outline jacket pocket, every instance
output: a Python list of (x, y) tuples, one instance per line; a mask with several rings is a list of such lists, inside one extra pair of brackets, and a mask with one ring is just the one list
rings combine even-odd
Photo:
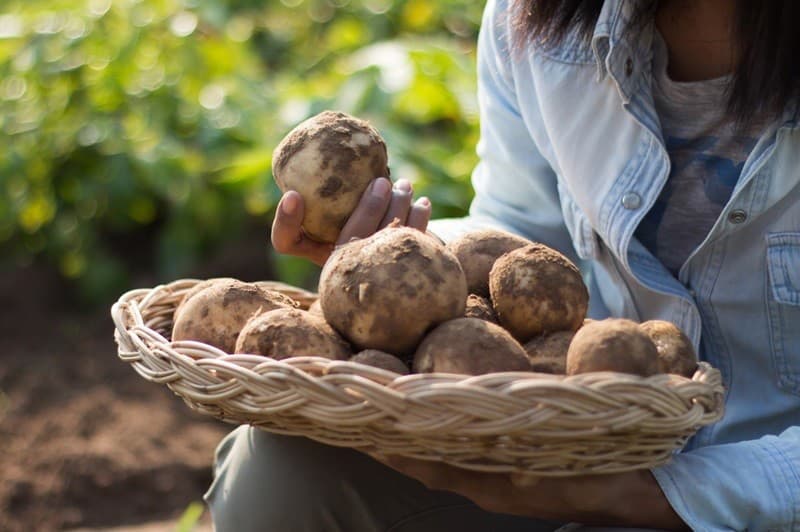
[(800, 232), (783, 232), (767, 234), (768, 293), (767, 300), (773, 356), (779, 386), (788, 392), (800, 395)]

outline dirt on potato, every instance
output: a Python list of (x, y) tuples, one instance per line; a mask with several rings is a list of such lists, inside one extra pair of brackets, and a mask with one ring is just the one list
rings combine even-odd
[(417, 230), (406, 227), (390, 226), (366, 238), (337, 247), (322, 270), (319, 285), (321, 305), (326, 320), (346, 339), (358, 349), (376, 349), (403, 357), (413, 352), (426, 332), (438, 324), (463, 314), (467, 295), (464, 274), (456, 258), (433, 238)]
[(372, 349), (368, 349), (360, 352), (349, 359), (352, 362), (363, 364), (382, 369), (403, 375), (409, 374), (409, 368), (404, 362), (397, 357), (388, 353)]
[(195, 294), (181, 305), (180, 311), (176, 313), (172, 334), (172, 340), (190, 340), (199, 341), (218, 348), (227, 353), (233, 353), (239, 333), (250, 318), (257, 314), (280, 308), (297, 308), (298, 304), (287, 296), (279, 292), (266, 290), (251, 283), (245, 283), (237, 280), (214, 282)]
[(542, 244), (532, 244), (505, 254), (496, 261), (490, 273), (490, 289), (491, 299), (501, 325), (512, 333), (517, 340), (525, 342), (539, 334), (563, 330), (575, 331), (582, 325), (587, 311), (589, 295), (578, 268), (562, 254)]
[(236, 343), (235, 352), (260, 355), (279, 360), (295, 356), (317, 356), (337, 360), (347, 359), (352, 353), (349, 345), (321, 318), (306, 311), (292, 308), (283, 308), (270, 311), (251, 318), (240, 332)]
[(639, 326), (651, 339), (655, 345), (659, 356), (659, 368), (661, 372), (681, 375), (689, 378), (693, 376), (697, 368), (697, 356), (690, 340), (677, 326), (670, 322), (661, 320), (652, 320), (643, 322)]
[(532, 371), (539, 372), (557, 374), (566, 374), (566, 363), (568, 348), (575, 334), (571, 331), (558, 331), (552, 333), (544, 334), (534, 338), (525, 343), (523, 347), (530, 362)]
[(464, 317), (469, 317), (481, 319), (494, 323), (498, 323), (497, 316), (492, 306), (491, 302), (488, 298), (475, 294), (470, 294), (467, 299)]
[(305, 204), (303, 227), (308, 236), (321, 242), (335, 242), (343, 226), (369, 184), (375, 177), (389, 177), (386, 145), (377, 130), (367, 122), (340, 112), (324, 111), (300, 124), (288, 134), (275, 149), (273, 155), (273, 173), (277, 184), (282, 191), (295, 190), (302, 196)]
[(488, 298), (490, 294), (489, 285), (489, 274), (497, 259), (509, 252), (532, 243), (526, 239), (508, 232), (495, 229), (486, 229), (467, 233), (448, 243), (447, 248), (456, 255), (464, 270), (467, 281), (469, 292)]
[(461, 374), (478, 375), (495, 372), (512, 371), (529, 371), (530, 367), (523, 348), (508, 332), (498, 325), (476, 318), (458, 318), (441, 324), (425, 337), (415, 353), (413, 367), (416, 372), (423, 373), (437, 372)]
[(633, 374), (645, 377), (659, 373), (658, 356), (657, 349), (647, 334), (641, 330), (638, 323), (625, 319), (606, 319), (592, 322), (580, 328), (570, 344), (567, 356), (567, 375), (573, 375), (584, 373), (602, 371), (613, 371)]

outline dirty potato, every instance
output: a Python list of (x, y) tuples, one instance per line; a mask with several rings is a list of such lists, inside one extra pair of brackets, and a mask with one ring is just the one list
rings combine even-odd
[(335, 242), (346, 221), (355, 208), (368, 185), (375, 177), (389, 177), (386, 145), (376, 129), (367, 122), (340, 112), (325, 111), (301, 123), (287, 135), (275, 149), (273, 155), (273, 175), (281, 191), (295, 190), (303, 197), (305, 211), (302, 226), (308, 237), (321, 242)]
[(571, 375), (601, 371), (613, 371), (633, 374), (645, 377), (659, 373), (658, 353), (654, 344), (646, 333), (634, 321), (623, 319), (608, 319), (595, 321), (580, 328), (575, 334), (567, 352), (566, 374)]
[(523, 347), (531, 365), (531, 370), (537, 372), (557, 374), (566, 374), (566, 361), (568, 349), (574, 334), (572, 331), (558, 331), (556, 332), (540, 335), (526, 342)]
[(639, 326), (650, 338), (655, 345), (658, 352), (660, 372), (676, 374), (691, 378), (697, 368), (697, 358), (693, 345), (689, 339), (677, 326), (670, 322), (661, 320), (651, 320), (643, 322)]
[(490, 300), (488, 298), (475, 294), (470, 294), (467, 299), (466, 304), (466, 308), (464, 313), (464, 317), (471, 317), (485, 320), (493, 323), (497, 323), (497, 317)]
[(530, 367), (522, 346), (506, 331), (498, 325), (476, 318), (456, 318), (440, 325), (426, 336), (415, 353), (413, 367), (416, 372), (423, 373), (437, 372), (476, 375), (495, 372), (514, 371), (529, 371)]
[(296, 356), (318, 356), (335, 360), (346, 360), (352, 353), (350, 347), (324, 320), (303, 310), (291, 308), (281, 308), (257, 315), (249, 320), (239, 334), (235, 347), (235, 353), (255, 354), (280, 360)]
[(397, 357), (388, 353), (381, 351), (372, 349), (368, 349), (360, 352), (350, 358), (350, 361), (375, 367), (403, 375), (409, 374), (409, 369), (404, 362)]
[(505, 254), (496, 261), (490, 273), (490, 289), (491, 299), (500, 324), (510, 332), (519, 342), (526, 342), (535, 336), (543, 333), (564, 330), (576, 331), (583, 323), (588, 306), (588, 291), (577, 267), (562, 254), (542, 244), (531, 244)]
[(325, 319), (358, 349), (376, 349), (396, 355), (411, 354), (428, 330), (440, 323), (459, 316), (464, 312), (467, 294), (464, 274), (456, 258), (433, 238), (415, 229), (391, 225), (367, 238), (351, 242), (335, 249), (322, 270), (319, 284), (320, 300)]
[(454, 253), (458, 259), (466, 276), (469, 293), (475, 294), (485, 297), (489, 297), (489, 274), (496, 260), (503, 255), (518, 248), (531, 244), (529, 240), (505, 231), (494, 229), (481, 230), (469, 232), (453, 240), (447, 244), (448, 249)]
[(279, 308), (295, 308), (296, 302), (280, 293), (266, 290), (248, 283), (232, 280), (212, 284), (188, 299), (178, 313), (173, 326), (172, 340), (193, 340), (203, 342), (216, 347), (227, 353), (232, 353), (235, 347), (237, 336), (246, 323), (253, 315)]

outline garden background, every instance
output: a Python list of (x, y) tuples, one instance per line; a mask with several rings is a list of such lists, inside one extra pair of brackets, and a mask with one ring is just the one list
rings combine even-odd
[(106, 529), (148, 523), (157, 530), (202, 528), (200, 497), (210, 481), (214, 446), (230, 427), (194, 414), (164, 387), (144, 381), (116, 357), (109, 307), (124, 291), (185, 277), (235, 276), (246, 280), (275, 279), (313, 289), (318, 271), (306, 261), (278, 256), (270, 250), (267, 235), (279, 193), (270, 172), (272, 149), (300, 121), (325, 109), (342, 110), (371, 121), (387, 140), (392, 176), (411, 179), (418, 195), (431, 197), (435, 217), (463, 214), (471, 197), (469, 174), (476, 161), (477, 111), (475, 88), (475, 46), (483, 3), (455, 0), (3, 0), (0, 15), (0, 343), (0, 530)]

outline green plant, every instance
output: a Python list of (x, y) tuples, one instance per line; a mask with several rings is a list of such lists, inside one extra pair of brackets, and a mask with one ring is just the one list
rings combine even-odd
[[(388, 141), (392, 174), (413, 179), (419, 192), (431, 196), (438, 216), (462, 214), (471, 196), (467, 178), (475, 161), (477, 118), (474, 93), (474, 45), (481, 7), (465, 0), (451, 0), (434, 4), (420, 0), (285, 0), (281, 2), (164, 0), (89, 0), (79, 3), (67, 0), (9, 0), (0, 16), (0, 153), (0, 251), (5, 260), (24, 262), (43, 257), (76, 283), (87, 300), (102, 301), (124, 289), (131, 266), (155, 269), (164, 280), (180, 277), (225, 239), (238, 234), (246, 223), (268, 224), (279, 195), (270, 174), (272, 148), (301, 119), (327, 108), (340, 109), (372, 121)], [(290, 274), (301, 278), (294, 263)]]
[(179, 518), (174, 532), (192, 532), (199, 522), (205, 510), (205, 507), (203, 503), (198, 501), (192, 501), (187, 507)]

